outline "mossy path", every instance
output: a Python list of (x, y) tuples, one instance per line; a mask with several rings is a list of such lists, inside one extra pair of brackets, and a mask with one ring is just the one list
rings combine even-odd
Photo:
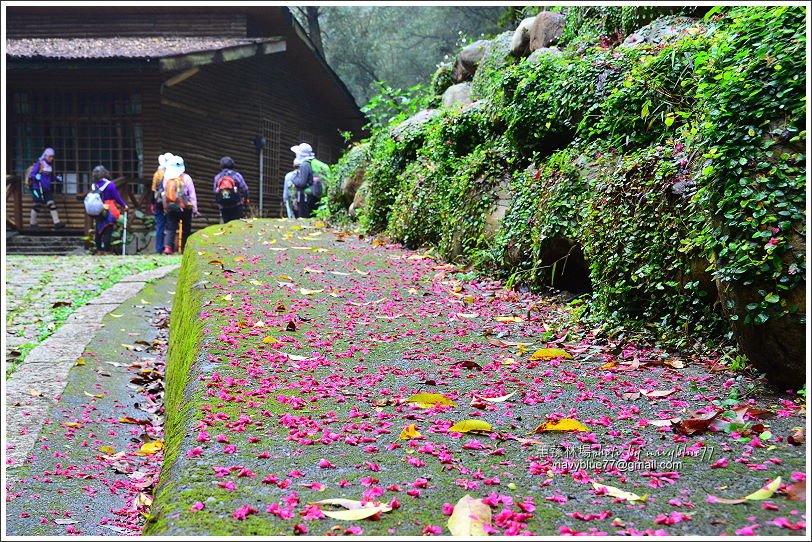
[[(805, 448), (787, 438), (806, 423), (804, 400), (796, 395), (772, 394), (751, 379), (721, 370), (717, 360), (688, 357), (635, 345), (598, 340), (586, 330), (567, 326), (566, 308), (544, 298), (512, 292), (489, 280), (468, 280), (451, 265), (366, 238), (329, 231), (316, 221), (236, 221), (197, 232), (187, 245), (173, 307), (167, 374), (166, 448), (161, 480), (144, 534), (188, 536), (330, 534), (418, 536), (449, 534), (447, 522), (453, 505), (466, 494), (485, 501), (493, 516), (487, 531), (498, 535), (539, 534), (795, 535), (805, 531), (804, 503), (796, 500), (806, 473)], [(347, 520), (324, 517), (337, 507), (314, 503), (331, 497), (387, 505), (370, 519)], [(781, 476), (768, 498), (735, 504), (712, 501), (747, 496)], [(450, 429), (466, 419), (487, 422), (492, 429), (475, 434)], [(562, 418), (583, 423), (582, 431), (541, 431)], [(595, 483), (635, 493), (640, 499), (613, 498)]]

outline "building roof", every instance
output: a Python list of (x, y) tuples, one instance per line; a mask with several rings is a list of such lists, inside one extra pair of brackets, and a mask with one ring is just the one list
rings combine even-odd
[(234, 38), (212, 37), (176, 37), (103, 37), (81, 38), (39, 38), (7, 39), (5, 54), (11, 58), (85, 59), (111, 59), (115, 58), (150, 59), (248, 46), (279, 42), (282, 38)]

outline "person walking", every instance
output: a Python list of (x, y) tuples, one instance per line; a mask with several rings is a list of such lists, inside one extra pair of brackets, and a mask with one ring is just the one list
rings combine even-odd
[(312, 195), (313, 177), (313, 171), (310, 162), (315, 156), (310, 145), (306, 143), (301, 143), (290, 148), (296, 155), (295, 160), (301, 163), (296, 174), (293, 178), (293, 183), (295, 188), (296, 218), (309, 218), (312, 211), (314, 200)]
[(292, 219), (296, 218), (296, 203), (295, 199), (296, 191), (293, 181), (294, 177), (298, 174), (298, 169), (301, 163), (297, 160), (293, 160), (293, 165), (294, 169), (285, 175), (283, 183), (283, 194), (282, 196), (287, 218)]
[(163, 180), (166, 167), (166, 162), (174, 155), (171, 153), (163, 153), (158, 159), (159, 166), (153, 174), (152, 189), (152, 202), (151, 206), (155, 220), (155, 249), (157, 254), (162, 254), (164, 250), (164, 244), (166, 217), (163, 205), (163, 199), (162, 195), (163, 189)]
[[(193, 217), (199, 217), (195, 187), (191, 176), (185, 173), (185, 164), (182, 157), (174, 155), (166, 161), (163, 184), (164, 188), (162, 198), (166, 215), (166, 220), (164, 242), (164, 254), (172, 254), (177, 250), (182, 253), (191, 232), (191, 221)], [(180, 247), (176, 246), (176, 238), (179, 225), (181, 229), (181, 238)]]
[(29, 223), (32, 228), (38, 228), (38, 213), (44, 210), (43, 205), (49, 210), (55, 229), (60, 230), (66, 226), (59, 219), (52, 186), (58, 179), (55, 174), (54, 167), (55, 150), (49, 147), (45, 149), (37, 161), (28, 169), (27, 180), (28, 186), (33, 198), (33, 204), (30, 211), (30, 218)]
[(214, 183), (213, 187), (216, 201), (220, 210), (222, 222), (227, 223), (244, 217), (244, 210), (248, 203), (248, 187), (242, 175), (234, 169), (235, 164), (232, 158), (225, 156), (220, 159), (221, 172), (214, 176)]
[(95, 244), (96, 254), (113, 254), (112, 245), (112, 235), (116, 224), (120, 216), (119, 205), (125, 213), (128, 209), (127, 204), (121, 197), (114, 183), (109, 178), (111, 173), (102, 165), (97, 165), (92, 172), (92, 182), (91, 190), (99, 189), (105, 210), (101, 214), (95, 217)]

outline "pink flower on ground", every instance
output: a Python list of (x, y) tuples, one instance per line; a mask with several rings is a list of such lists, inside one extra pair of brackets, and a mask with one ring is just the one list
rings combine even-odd
[(257, 510), (247, 505), (243, 505), (236, 510), (231, 514), (234, 519), (241, 520), (245, 520), (248, 515), (254, 514), (258, 512)]
[(190, 508), (191, 510), (195, 510), (196, 511), (204, 509), (205, 507), (204, 503), (200, 501), (196, 501)]
[(186, 453), (187, 457), (198, 457), (202, 455), (204, 451), (200, 448), (192, 448)]
[(429, 535), (437, 535), (442, 534), (443, 530), (440, 526), (427, 525), (423, 528), (422, 533), (424, 536)]

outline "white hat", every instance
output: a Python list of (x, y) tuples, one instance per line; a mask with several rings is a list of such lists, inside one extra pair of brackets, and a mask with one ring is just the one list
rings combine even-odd
[(302, 155), (313, 154), (312, 146), (306, 143), (302, 143), (291, 147), (291, 151), (298, 155)]
[(171, 155), (166, 161), (164, 176), (164, 178), (169, 179), (173, 179), (181, 176), (185, 171), (185, 165), (182, 157), (175, 155)]
[(159, 166), (166, 167), (168, 160), (173, 157), (173, 153), (164, 153), (158, 157), (158, 160)]

